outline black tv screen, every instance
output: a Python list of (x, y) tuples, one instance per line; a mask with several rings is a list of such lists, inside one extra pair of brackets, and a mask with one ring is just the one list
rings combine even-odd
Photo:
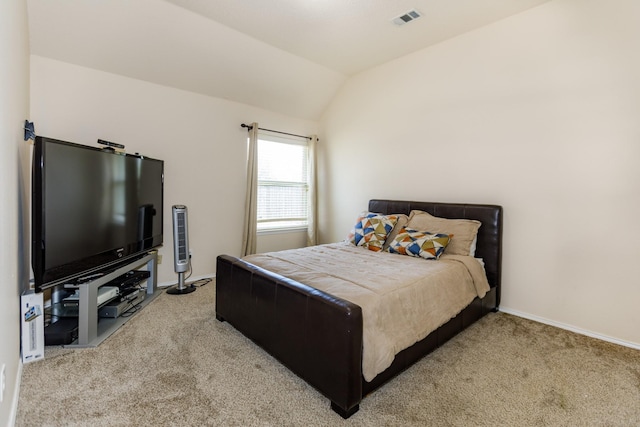
[(163, 243), (163, 181), (164, 165), (163, 161), (142, 156), (119, 153), (112, 150), (86, 146), (37, 136), (34, 147), (32, 192), (32, 264), (36, 292), (56, 285), (80, 280), (89, 275), (99, 274), (119, 264), (143, 255)]

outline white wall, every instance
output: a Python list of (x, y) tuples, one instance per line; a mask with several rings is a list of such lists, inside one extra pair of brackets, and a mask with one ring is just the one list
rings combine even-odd
[(23, 141), (23, 128), (24, 120), (29, 118), (29, 82), (28, 78), (29, 62), (29, 48), (26, 6), (26, 1), (0, 1), (0, 199), (2, 203), (0, 215), (0, 366), (6, 366), (6, 384), (3, 400), (0, 404), (0, 426), (12, 425), (15, 418), (15, 411), (17, 407), (17, 390), (21, 368), (20, 357), (20, 306), (19, 297), (22, 291), (28, 284), (28, 269), (23, 254), (28, 242), (28, 236), (24, 232), (26, 212), (24, 200), (28, 195), (23, 178), (25, 161), (28, 157), (29, 144)]
[(640, 1), (555, 0), (531, 10), (359, 74), (346, 82), (321, 121), (323, 140), (321, 193), (324, 207), (322, 241), (341, 240), (369, 198), (386, 198), (503, 204), (505, 208), (502, 309), (640, 347), (640, 282), (636, 268), (640, 255), (640, 50), (636, 44), (640, 37)]
[(295, 230), (272, 232), (273, 231), (262, 232), (258, 233), (256, 243), (256, 252), (260, 253), (283, 250), (303, 247), (307, 246), (307, 234), (306, 230)]
[(160, 252), (164, 259), (159, 268), (159, 280), (161, 284), (175, 283), (177, 276), (173, 269), (171, 205), (184, 204), (189, 208), (189, 241), (192, 254), (193, 278), (215, 273), (215, 256), (224, 253), (239, 256), (241, 246), (245, 191), (247, 131), (239, 125), (256, 121), (263, 127), (299, 134), (316, 134), (318, 123), (289, 117), (246, 105), (192, 93), (40, 57), (33, 55), (31, 59), (31, 115), (39, 135), (95, 146), (98, 138), (124, 144), (129, 151), (165, 160), (164, 245)]
[[(68, 0), (63, 1), (29, 0), (30, 42), (32, 54), (121, 75), (221, 98), (228, 99), (297, 117), (316, 120), (345, 79), (342, 74), (280, 49), (168, 1), (148, 0), (120, 0), (102, 1)], [(271, 22), (268, 15), (265, 20)]]

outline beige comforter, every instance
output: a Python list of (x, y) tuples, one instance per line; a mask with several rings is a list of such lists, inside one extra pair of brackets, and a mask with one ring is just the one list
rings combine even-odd
[(367, 382), (391, 365), (396, 354), (420, 340), (456, 315), (477, 296), (483, 297), (489, 289), (484, 269), (478, 261), (471, 257), (451, 255), (444, 255), (436, 261), (383, 252), (375, 252), (345, 243), (336, 243), (327, 245), (247, 256), (246, 261), (359, 305), (363, 313), (363, 376)]

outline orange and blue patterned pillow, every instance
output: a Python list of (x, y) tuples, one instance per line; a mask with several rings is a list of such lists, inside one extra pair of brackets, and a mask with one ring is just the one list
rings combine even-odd
[(398, 219), (397, 215), (382, 215), (378, 213), (363, 212), (358, 218), (354, 228), (348, 236), (347, 241), (356, 246), (361, 246), (370, 250), (378, 252), (381, 251), (388, 235), (392, 230)]
[(453, 236), (445, 234), (425, 232), (403, 227), (388, 248), (389, 252), (428, 259), (438, 259), (442, 254)]

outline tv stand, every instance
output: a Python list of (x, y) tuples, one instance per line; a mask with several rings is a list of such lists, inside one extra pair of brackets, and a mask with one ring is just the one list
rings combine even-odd
[(125, 274), (130, 271), (135, 270), (145, 265), (150, 274), (147, 280), (146, 295), (141, 305), (142, 308), (161, 293), (157, 290), (157, 251), (152, 251), (146, 255), (116, 269), (93, 280), (78, 285), (79, 294), (78, 305), (78, 339), (65, 347), (87, 348), (97, 346), (126, 322), (133, 317), (119, 317), (111, 319), (102, 318), (98, 319), (98, 289), (107, 283)]

